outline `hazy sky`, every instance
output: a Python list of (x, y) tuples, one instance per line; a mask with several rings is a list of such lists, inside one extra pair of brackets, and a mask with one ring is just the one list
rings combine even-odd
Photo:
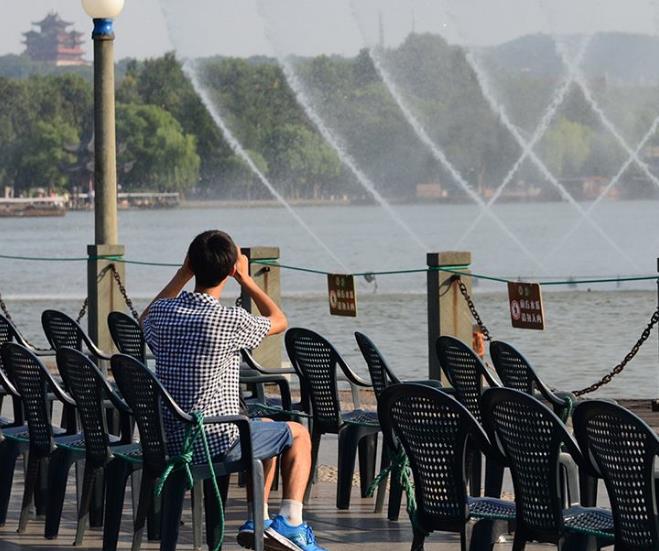
[[(354, 54), (364, 43), (378, 40), (380, 13), (387, 45), (396, 44), (414, 28), (418, 32), (440, 32), (451, 41), (476, 45), (498, 43), (527, 33), (540, 32), (580, 33), (607, 30), (656, 34), (658, 29), (659, 0), (126, 0), (126, 7), (116, 23), (116, 57), (150, 57), (175, 48), (184, 57), (219, 54), (240, 56), (271, 54), (273, 50), (303, 54), (333, 53)], [(91, 23), (83, 11), (79, 0), (0, 0), (3, 11), (0, 21), (0, 54), (22, 52), (22, 33), (30, 29), (30, 22), (42, 19), (51, 9), (59, 12), (62, 17), (74, 23), (77, 30), (84, 32), (89, 57)]]

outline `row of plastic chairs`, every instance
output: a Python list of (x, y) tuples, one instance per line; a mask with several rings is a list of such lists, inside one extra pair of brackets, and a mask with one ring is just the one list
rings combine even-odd
[[(589, 550), (615, 545), (616, 551), (649, 551), (659, 548), (659, 530), (654, 475), (654, 462), (659, 453), (659, 438), (643, 420), (611, 401), (591, 400), (578, 403), (573, 414), (575, 441), (560, 418), (535, 397), (513, 389), (493, 388), (485, 390), (480, 401), (484, 428), (464, 406), (445, 392), (422, 385), (401, 384), (389, 386), (379, 398), (378, 410), (386, 445), (393, 449), (403, 447), (412, 471), (417, 508), (415, 515), (413, 550), (422, 549), (425, 537), (432, 531), (460, 532), (463, 550), (467, 548), (468, 521), (474, 517), (491, 524), (485, 530), (478, 521), (472, 534), (471, 549), (489, 549), (497, 536), (506, 530), (506, 523), (514, 527), (514, 551), (522, 550), (528, 541), (553, 543), (561, 550)], [(467, 496), (464, 466), (467, 451), (476, 445), (483, 453), (510, 468), (514, 487), (515, 503), (489, 497), (479, 498)], [(604, 478), (612, 510), (583, 506), (574, 502), (564, 505), (560, 493), (561, 456), (567, 452), (578, 466), (595, 477)]]

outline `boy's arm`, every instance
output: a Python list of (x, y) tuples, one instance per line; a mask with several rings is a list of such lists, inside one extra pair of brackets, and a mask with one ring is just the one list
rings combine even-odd
[(186, 257), (185, 261), (172, 278), (144, 310), (139, 319), (140, 324), (142, 327), (148, 314), (150, 307), (158, 300), (165, 298), (175, 298), (190, 280), (193, 276), (193, 272), (191, 271), (187, 257)]
[(283, 312), (273, 300), (261, 289), (256, 284), (249, 274), (249, 262), (245, 255), (240, 254), (237, 261), (234, 276), (236, 280), (247, 293), (257, 306), (261, 315), (269, 319), (271, 324), (270, 330), (268, 335), (278, 334), (284, 332), (288, 326), (287, 318)]

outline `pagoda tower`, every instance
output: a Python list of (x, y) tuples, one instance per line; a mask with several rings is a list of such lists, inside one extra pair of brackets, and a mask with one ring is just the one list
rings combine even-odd
[(73, 23), (63, 21), (58, 14), (51, 12), (42, 21), (33, 23), (34, 27), (39, 27), (39, 31), (31, 30), (23, 34), (26, 47), (25, 53), (32, 61), (44, 62), (59, 66), (66, 66), (84, 65), (88, 63), (83, 59), (84, 51), (81, 47), (83, 43), (82, 37), (83, 33), (68, 29)]

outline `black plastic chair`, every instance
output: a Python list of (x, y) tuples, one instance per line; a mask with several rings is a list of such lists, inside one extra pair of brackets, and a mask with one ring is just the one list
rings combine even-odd
[(556, 544), (557, 549), (590, 550), (613, 544), (613, 520), (610, 512), (604, 509), (583, 507), (574, 503), (567, 508), (563, 508), (561, 471), (562, 472), (561, 454), (564, 449), (571, 455), (577, 465), (585, 469), (589, 468), (578, 447), (559, 417), (537, 399), (523, 392), (506, 388), (493, 388), (485, 391), (482, 399), (485, 427), (491, 442), (496, 442), (505, 456), (512, 475), (517, 513), (513, 550), (522, 551), (529, 540)]
[[(129, 421), (130, 409), (114, 391), (96, 365), (86, 356), (79, 351), (68, 347), (62, 347), (57, 352), (57, 361), (60, 372), (76, 404), (76, 408), (83, 430), (85, 445), (85, 463), (82, 492), (78, 512), (78, 522), (74, 545), (81, 545), (86, 527), (92, 498), (92, 492), (99, 483), (103, 483), (102, 473), (111, 462), (123, 462), (131, 474), (142, 468), (140, 445), (132, 442), (132, 426)], [(50, 501), (46, 520), (48, 538), (56, 536), (67, 481), (68, 469), (67, 464), (57, 465), (68, 460), (64, 455), (51, 459), (51, 467), (53, 474), (49, 477)], [(121, 440), (108, 434), (103, 404), (105, 400), (110, 400), (124, 418)], [(105, 550), (116, 548), (116, 541), (114, 546), (103, 545)], [(106, 530), (112, 530), (114, 526), (107, 526)], [(134, 489), (138, 488), (138, 484), (133, 484)], [(104, 493), (101, 487), (100, 496)], [(117, 536), (119, 529), (116, 525)]]
[[(456, 398), (472, 415), (478, 422), (482, 423), (480, 400), (483, 390), (483, 379), (491, 387), (498, 387), (499, 383), (493, 378), (483, 363), (470, 347), (458, 339), (448, 336), (440, 336), (436, 342), (436, 350), (441, 368), (452, 387)], [(494, 461), (486, 461), (485, 486), (485, 496), (500, 497), (503, 479), (503, 467)], [(471, 495), (479, 496), (481, 492), (481, 453), (477, 450), (470, 454), (470, 475), (469, 479)]]
[[(354, 332), (355, 339), (367, 365), (374, 393), (378, 401), (382, 392), (391, 384), (400, 384), (401, 382), (393, 372), (372, 340), (363, 333)], [(393, 521), (398, 519), (402, 494), (402, 489), (399, 483), (395, 479), (391, 481), (388, 512), (388, 518)], [(381, 512), (384, 504), (386, 484), (387, 480), (383, 479), (379, 487), (376, 499), (375, 512)], [(425, 380), (421, 381), (404, 381), (412, 383), (418, 383), (437, 388), (442, 388), (441, 382), (437, 380)], [(390, 461), (390, 456), (395, 450), (387, 449), (388, 453), (382, 453), (381, 469), (386, 468)]]
[[(166, 408), (183, 424), (193, 424), (195, 419), (181, 410), (151, 371), (133, 357), (121, 354), (112, 356), (111, 365), (115, 378), (123, 397), (132, 411), (138, 426), (143, 455), (143, 469), (141, 490), (133, 537), (133, 550), (140, 539), (156, 482), (163, 472), (169, 459), (160, 408)], [(255, 521), (255, 551), (263, 551), (263, 493), (264, 479), (262, 462), (253, 458), (252, 451), (249, 420), (243, 416), (226, 416), (204, 418), (204, 424), (231, 423), (239, 427), (241, 456), (238, 461), (214, 463), (213, 468), (217, 476), (224, 477), (235, 472), (248, 472), (251, 476), (253, 517)], [(195, 483), (193, 490), (193, 535), (195, 548), (200, 547), (201, 533), (200, 513), (202, 490), (205, 495), (204, 503), (206, 515), (206, 536), (209, 547), (213, 548), (217, 539), (220, 519), (210, 479), (211, 474), (206, 463), (190, 467)], [(185, 489), (185, 475), (183, 470), (177, 470), (167, 480), (163, 496), (161, 539), (161, 551), (176, 550)], [(106, 511), (118, 511), (123, 503), (127, 474), (111, 465), (107, 467), (108, 486)], [(106, 525), (110, 522), (106, 515)]]
[(107, 323), (112, 339), (119, 352), (133, 357), (146, 365), (147, 361), (146, 352), (146, 345), (142, 329), (136, 320), (122, 312), (114, 311), (109, 313)]
[(501, 341), (490, 341), (490, 355), (498, 376), (505, 387), (512, 388), (533, 395), (537, 392), (550, 404), (556, 414), (565, 422), (569, 417), (573, 405), (576, 401), (576, 397), (568, 392), (556, 392), (551, 390), (546, 386), (535, 372), (526, 358), (516, 349), (508, 343)]
[[(52, 495), (46, 500), (47, 488), (46, 484), (52, 476), (60, 476), (60, 472), (54, 473), (52, 463), (46, 477), (47, 460), (51, 460), (59, 454), (73, 457), (70, 464), (84, 459), (84, 440), (82, 434), (75, 432), (75, 424), (68, 424), (66, 430), (51, 426), (48, 392), (52, 392), (65, 405), (74, 410), (76, 404), (71, 398), (57, 383), (38, 357), (28, 349), (16, 343), (6, 343), (0, 348), (3, 364), (20, 394), (28, 427), (28, 433), (22, 436), (14, 435), (14, 438), (20, 438), (29, 444), (29, 451), (18, 532), (25, 532), (35, 492), (40, 496), (39, 501), (51, 505)], [(13, 478), (13, 468), (7, 468), (7, 476)]]
[(83, 351), (83, 344), (95, 359), (110, 361), (110, 356), (99, 349), (76, 321), (65, 313), (55, 310), (46, 310), (42, 312), (41, 320), (44, 332), (49, 343), (55, 351), (64, 346)]
[[(298, 373), (303, 388), (311, 403), (312, 419), (311, 426), (312, 448), (312, 474), (316, 471), (319, 446), (322, 434), (339, 434), (337, 495), (337, 509), (349, 509), (356, 453), (359, 448), (361, 497), (366, 497), (370, 484), (374, 477), (377, 436), (380, 430), (376, 412), (369, 412), (359, 409), (348, 412), (342, 412), (337, 388), (337, 365), (350, 383), (364, 388), (372, 386), (354, 374), (332, 345), (320, 335), (310, 330), (301, 328), (290, 328), (285, 335), (286, 350), (294, 368)], [(304, 501), (308, 500), (313, 480), (311, 476)]]
[[(490, 549), (499, 536), (506, 532), (510, 521), (515, 520), (515, 506), (513, 502), (490, 498), (474, 498), (467, 496), (465, 477), (465, 458), (469, 446), (477, 445), (486, 455), (497, 455), (496, 451), (490, 444), (483, 430), (467, 409), (451, 396), (438, 389), (421, 384), (401, 384), (389, 386), (382, 393), (377, 407), (386, 445), (396, 449), (402, 445), (412, 471), (417, 509), (413, 520), (414, 536), (411, 550), (422, 550), (427, 533), (434, 531), (456, 532), (460, 534), (462, 551), (466, 550), (471, 539), (469, 548), (477, 550)], [(469, 521), (471, 517), (484, 519), (475, 524), (469, 538)]]
[[(11, 398), (13, 409), (13, 419), (8, 419), (0, 416), (0, 427), (21, 426), (24, 422), (24, 418), (20, 400), (20, 396), (7, 376), (0, 359), (0, 408), (2, 407), (3, 399), (7, 397)], [(15, 342), (22, 345), (37, 355), (45, 355), (45, 353), (39, 353), (30, 347), (11, 320), (0, 314), (0, 346), (6, 342)]]
[(586, 460), (605, 482), (612, 509), (613, 523), (615, 527), (615, 551), (647, 551), (659, 549), (659, 518), (656, 513), (659, 506), (659, 480), (655, 479), (654, 465), (659, 455), (659, 436), (642, 419), (619, 405), (603, 400), (588, 400), (577, 405), (573, 414), (574, 433)]

